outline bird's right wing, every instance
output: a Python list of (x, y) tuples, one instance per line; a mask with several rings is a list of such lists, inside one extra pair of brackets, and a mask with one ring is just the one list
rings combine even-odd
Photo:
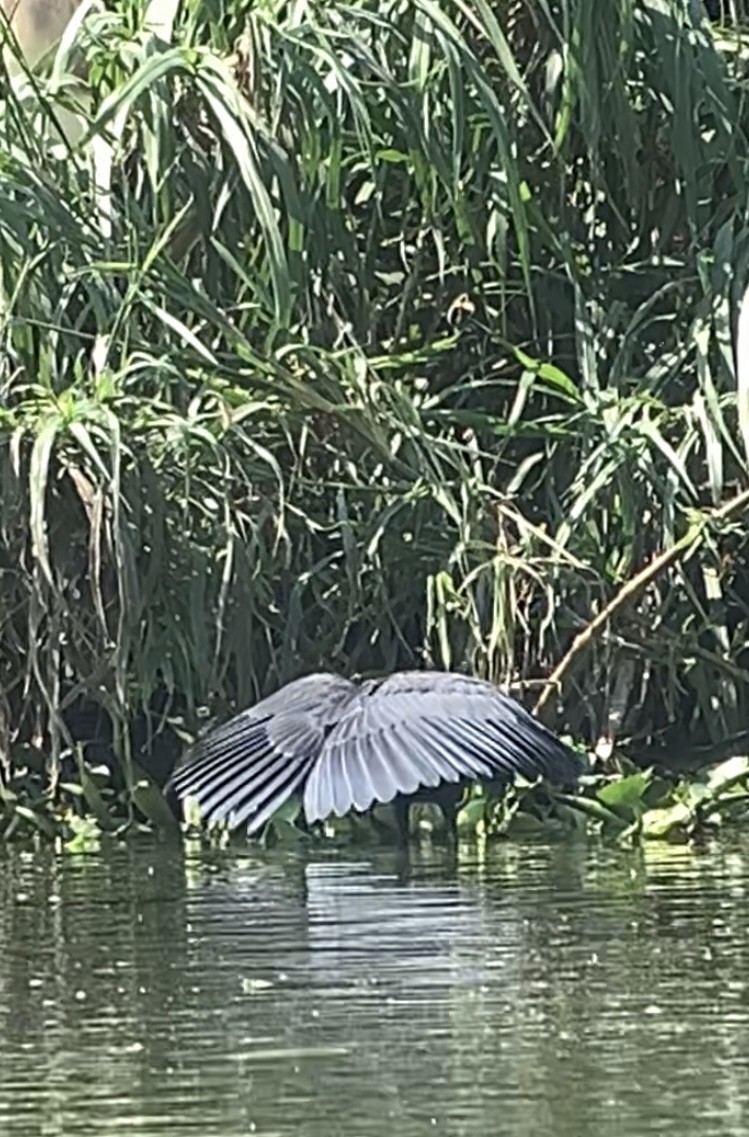
[(562, 784), (575, 782), (582, 765), (579, 757), (522, 706), (485, 681), (459, 675), (433, 672), (402, 672), (382, 680), (363, 684), (328, 737), (304, 787), (304, 809), (310, 823), (332, 814), (341, 816), (353, 808), (362, 812), (377, 802), (385, 804), (400, 794), (411, 794), (421, 787), (434, 787), (443, 781), (511, 779), (516, 772), (532, 779), (541, 776)]
[(204, 821), (226, 821), (232, 829), (246, 823), (247, 833), (257, 832), (304, 782), (321, 749), (326, 733), (356, 689), (350, 681), (329, 674), (314, 674), (294, 681), (208, 734), (194, 745), (172, 776), (170, 783), (180, 800), (191, 796), (197, 801)]

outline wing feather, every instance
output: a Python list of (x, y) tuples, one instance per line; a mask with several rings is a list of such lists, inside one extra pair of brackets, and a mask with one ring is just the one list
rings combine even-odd
[(229, 742), (224, 752), (203, 753), (194, 751), (190, 763), (174, 773), (173, 784), (180, 787), (189, 785), (191, 793), (208, 790), (214, 785), (221, 784), (235, 770), (235, 761), (241, 754), (246, 762), (261, 758), (268, 750), (268, 741), (264, 730), (259, 729), (253, 732), (248, 732), (246, 745)]
[(384, 802), (390, 801), (399, 793), (414, 793), (421, 783), (422, 772), (414, 758), (415, 749), (410, 739), (398, 734), (394, 728), (389, 728), (377, 737), (371, 737), (362, 741), (362, 749), (370, 762), (379, 758), (388, 777), (387, 797), (380, 799)]
[(396, 747), (391, 755), (387, 746), (366, 750), (360, 739), (356, 738), (353, 742), (347, 761), (352, 762), (355, 772), (352, 776), (356, 791), (352, 798), (354, 808), (362, 812), (374, 801), (385, 803), (391, 800), (397, 791), (393, 781), (393, 769), (398, 767), (398, 752)]
[(461, 776), (458, 766), (448, 755), (448, 748), (439, 744), (438, 738), (427, 745), (424, 730), (428, 720), (420, 720), (418, 732), (412, 723), (407, 721), (401, 724), (391, 732), (391, 738), (394, 745), (420, 776), (419, 785), (433, 787), (444, 781), (454, 782)]
[[(244, 801), (247, 797), (247, 779), (245, 770), (240, 768), (239, 772), (235, 772), (220, 782), (214, 780), (206, 785), (202, 807), (204, 813), (208, 815), (218, 806), (225, 815), (233, 813), (239, 800)], [(267, 747), (261, 758), (257, 758), (254, 764), (252, 781), (254, 795), (260, 795), (268, 781), (281, 769), (287, 769), (289, 765), (286, 754), (278, 754), (271, 747)]]
[(233, 828), (246, 824), (247, 833), (251, 834), (258, 831), (303, 783), (314, 760), (313, 756), (305, 762), (300, 762), (290, 767), (283, 759), (279, 760), (273, 768), (273, 776), (251, 799), (238, 796), (229, 816), (229, 821)]
[(453, 770), (453, 777), (445, 780), (458, 781), (462, 776), (478, 779), (495, 777), (496, 772), (490, 761), (477, 752), (463, 745), (452, 735), (448, 735), (440, 724), (430, 719), (425, 719), (419, 725), (419, 731), (425, 745), (442, 754)]

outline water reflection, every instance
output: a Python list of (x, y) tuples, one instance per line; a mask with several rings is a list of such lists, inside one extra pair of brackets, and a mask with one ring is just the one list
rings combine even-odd
[(677, 1132), (684, 1137), (747, 1133), (749, 1047), (747, 993), (749, 849), (659, 849), (643, 855), (580, 846), (499, 846), (484, 864), (419, 857), (407, 874), (395, 855), (260, 858), (232, 853), (187, 859), (179, 846), (134, 845), (79, 858), (13, 851), (0, 854), (0, 1129), (8, 1137), (123, 1133), (147, 1135), (350, 1137), (382, 1133), (585, 1137)]

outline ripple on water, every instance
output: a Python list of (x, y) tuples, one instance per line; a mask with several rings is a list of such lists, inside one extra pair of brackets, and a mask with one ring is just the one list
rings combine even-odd
[(300, 1137), (445, 1134), (577, 1137), (639, 1137), (667, 1131), (685, 1137), (748, 1133), (749, 849), (612, 851), (576, 846), (501, 846), (482, 864), (463, 861), (457, 871), (439, 857), (417, 856), (408, 874), (394, 855), (261, 859), (236, 852), (186, 860), (181, 849), (143, 845), (77, 858), (6, 851), (0, 854), (0, 1134), (6, 1137), (137, 1133), (146, 1137), (277, 1135)]

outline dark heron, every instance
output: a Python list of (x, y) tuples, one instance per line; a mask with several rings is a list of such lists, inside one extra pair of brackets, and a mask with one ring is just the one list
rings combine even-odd
[(195, 798), (204, 821), (225, 821), (231, 829), (244, 825), (249, 835), (259, 830), (292, 795), (300, 795), (308, 824), (394, 801), (400, 839), (407, 840), (409, 805), (416, 801), (433, 801), (441, 807), (453, 839), (457, 807), (467, 781), (507, 785), (517, 772), (531, 780), (541, 777), (559, 785), (573, 785), (582, 769), (581, 758), (519, 704), (485, 681), (450, 673), (423, 671), (399, 673), (358, 683), (333, 674), (319, 673), (296, 679), (199, 740), (172, 775), (171, 786), (178, 799)]

